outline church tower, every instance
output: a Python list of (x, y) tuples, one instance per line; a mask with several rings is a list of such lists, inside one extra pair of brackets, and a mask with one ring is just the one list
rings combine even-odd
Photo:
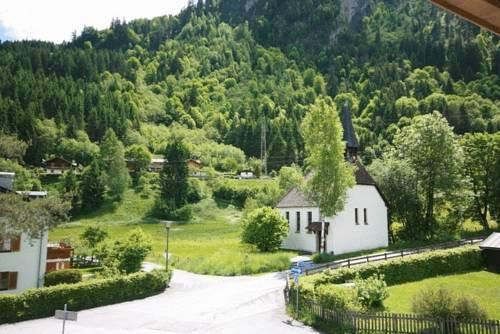
[(357, 161), (357, 154), (359, 147), (359, 145), (352, 122), (351, 112), (348, 101), (345, 101), (342, 111), (341, 116), (341, 120), (343, 128), (343, 139), (346, 143), (346, 148), (345, 155), (345, 159), (353, 163)]

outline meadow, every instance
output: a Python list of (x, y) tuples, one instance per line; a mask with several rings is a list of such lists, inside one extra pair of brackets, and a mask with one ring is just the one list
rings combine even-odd
[(389, 287), (389, 298), (383, 302), (388, 312), (405, 313), (411, 313), (412, 298), (421, 291), (433, 288), (444, 287), (459, 295), (465, 295), (474, 298), (487, 313), (489, 319), (500, 319), (500, 274), (484, 271), (442, 276), (409, 283), (402, 284)]
[[(240, 227), (239, 222), (242, 212), (232, 206), (220, 207), (211, 199), (207, 199), (193, 206), (194, 219), (188, 223), (172, 223), (170, 232), (169, 252), (171, 256), (171, 264), (177, 268), (197, 273), (228, 276), (250, 274), (284, 270), (288, 268), (290, 263), (290, 258), (298, 253), (282, 251), (270, 253), (259, 253), (253, 246), (242, 244), (240, 240)], [(153, 249), (145, 261), (161, 264), (165, 263), (166, 234), (165, 223), (151, 217), (150, 213), (154, 204), (154, 198), (142, 196), (129, 189), (120, 203), (106, 203), (99, 209), (91, 213), (77, 217), (70, 223), (60, 226), (49, 233), (50, 241), (67, 240), (75, 244), (79, 236), (88, 225), (98, 225), (108, 232), (110, 240), (121, 240), (125, 238), (128, 232), (136, 228), (140, 228), (151, 237)]]

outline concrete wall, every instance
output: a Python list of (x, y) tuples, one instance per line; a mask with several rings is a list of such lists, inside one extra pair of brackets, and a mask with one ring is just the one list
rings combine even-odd
[[(316, 252), (316, 235), (313, 233), (308, 233), (307, 229), (308, 221), (308, 212), (312, 212), (312, 221), (319, 221), (319, 209), (313, 207), (311, 208), (279, 208), (283, 216), (286, 217), (286, 212), (289, 212), (290, 216), (289, 223), (289, 235), (284, 241), (282, 245), (283, 248), (288, 249), (300, 250), (310, 252)], [(300, 212), (300, 231), (296, 233), (297, 212)]]
[[(42, 240), (38, 239), (30, 241), (25, 234), (22, 235), (21, 240), (20, 251), (16, 252), (0, 253), (0, 272), (17, 272), (17, 290), (6, 290), (0, 291), (0, 294), (7, 294), (18, 293), (30, 288), (36, 288), (38, 283), (43, 287), (43, 279), (46, 268), (46, 261), (48, 232), (45, 232)], [(40, 256), (40, 242), (41, 244), (41, 259), (40, 272), (38, 272), (38, 263)]]
[[(334, 217), (328, 217), (324, 220), (330, 223), (329, 232), (327, 236), (327, 252), (332, 252), (335, 254), (339, 254), (377, 248), (388, 246), (388, 230), (387, 209), (383, 200), (375, 186), (367, 185), (356, 185), (348, 190), (346, 204), (343, 211)], [(289, 233), (288, 237), (284, 240), (282, 247), (286, 249), (291, 249), (312, 252), (316, 252), (316, 235), (307, 233), (307, 212), (313, 212), (313, 221), (320, 221), (320, 215), (319, 208), (278, 208), (285, 218), (286, 212), (290, 213)], [(301, 229), (299, 233), (296, 233), (296, 212), (300, 212), (301, 218)], [(355, 209), (358, 208), (358, 226), (355, 221)], [(367, 217), (367, 224), (364, 223), (364, 209), (366, 209)]]

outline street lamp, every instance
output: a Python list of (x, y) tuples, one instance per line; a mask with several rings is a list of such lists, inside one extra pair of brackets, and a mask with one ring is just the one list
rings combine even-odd
[(168, 272), (169, 266), (169, 235), (171, 224), (170, 222), (166, 222), (165, 224), (166, 230), (166, 272)]

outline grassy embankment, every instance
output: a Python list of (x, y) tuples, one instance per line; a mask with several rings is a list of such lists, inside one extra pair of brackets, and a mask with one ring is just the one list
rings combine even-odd
[(411, 308), (413, 296), (417, 295), (419, 292), (433, 288), (443, 287), (452, 291), (457, 294), (470, 296), (475, 299), (486, 311), (489, 319), (500, 319), (500, 274), (484, 271), (444, 276), (427, 279), (421, 281), (402, 284), (389, 287), (389, 298), (383, 302), (389, 312), (406, 313), (411, 312)]
[[(255, 274), (265, 272), (284, 270), (289, 267), (289, 259), (297, 254), (293, 252), (258, 253), (252, 246), (241, 244), (239, 219), (242, 212), (230, 206), (226, 208), (220, 208), (211, 200), (205, 200), (193, 206), (194, 218), (192, 222), (183, 224), (174, 224), (171, 229), (169, 250), (173, 257), (172, 262), (176, 268), (202, 274), (229, 275)], [(154, 197), (144, 198), (132, 190), (128, 190), (121, 203), (106, 203), (99, 209), (91, 213), (76, 218), (70, 223), (59, 227), (52, 231), (49, 236), (50, 240), (77, 239), (86, 226), (94, 224), (101, 226), (109, 233), (111, 240), (119, 240), (125, 238), (128, 232), (135, 228), (140, 227), (152, 238), (153, 250), (148, 257), (147, 261), (163, 264), (165, 260), (163, 255), (165, 250), (166, 238), (165, 226), (149, 214), (154, 204)]]

